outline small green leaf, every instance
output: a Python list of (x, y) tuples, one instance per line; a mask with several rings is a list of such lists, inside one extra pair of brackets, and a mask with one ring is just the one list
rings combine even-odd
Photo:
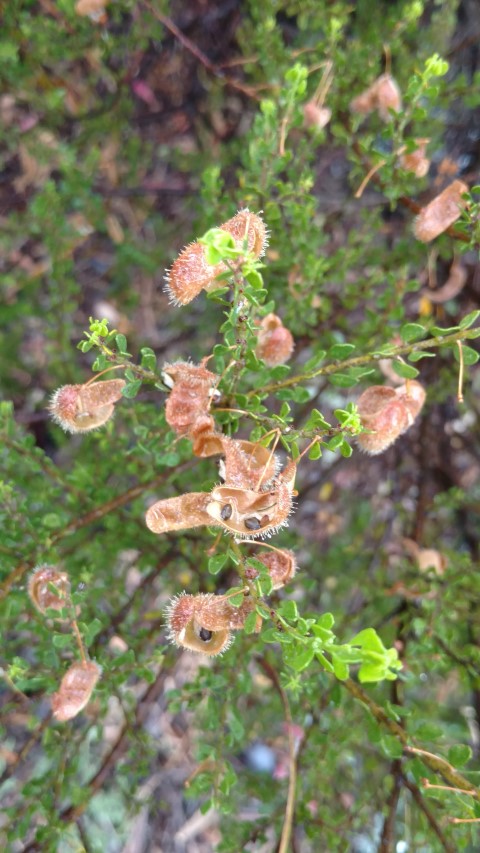
[(127, 351), (127, 340), (124, 334), (117, 334), (115, 338), (115, 342), (119, 352), (122, 353), (126, 353)]
[(480, 310), (474, 310), (465, 316), (461, 321), (459, 325), (460, 329), (464, 330), (470, 328), (480, 315)]
[(419, 375), (419, 371), (415, 368), (413, 366), (409, 365), (402, 361), (394, 360), (392, 363), (392, 367), (396, 374), (405, 379), (414, 379)]
[(357, 384), (358, 379), (348, 374), (336, 373), (328, 377), (330, 383), (335, 386), (340, 387), (347, 388), (352, 387)]
[(344, 439), (342, 433), (334, 436), (328, 441), (326, 445), (327, 449), (333, 452), (340, 448), (343, 443)]
[(425, 351), (412, 351), (408, 356), (408, 360), (414, 362), (420, 361), (421, 359), (428, 358), (434, 358), (436, 353), (432, 353)]
[(257, 624), (257, 614), (254, 610), (254, 612), (249, 613), (245, 620), (244, 629), (247, 634), (251, 634), (255, 632)]
[(209, 573), (213, 575), (217, 575), (223, 568), (227, 560), (228, 556), (227, 554), (219, 554), (221, 555), (216, 555), (210, 558), (208, 562), (208, 569)]
[(336, 344), (329, 349), (327, 353), (327, 358), (330, 360), (342, 360), (346, 359), (349, 355), (355, 348), (354, 344), (344, 343)]
[(314, 461), (318, 459), (322, 456), (322, 452), (320, 442), (316, 442), (311, 448), (308, 455), (310, 460)]
[(434, 327), (430, 330), (431, 334), (435, 337), (443, 337), (454, 333), (460, 330), (460, 326), (454, 326), (456, 327), (442, 328), (438, 327)]
[(283, 646), (283, 654), (285, 663), (297, 672), (300, 672), (309, 666), (314, 656), (314, 652), (311, 646), (302, 647), (292, 646)]
[[(476, 363), (479, 359), (480, 355), (477, 351), (472, 348), (462, 344), (463, 361), (465, 365), (472, 365)], [(460, 360), (460, 354), (457, 346), (454, 350), (454, 356), (457, 362), (461, 361)]]
[(415, 323), (406, 323), (400, 330), (400, 334), (402, 339), (407, 343), (412, 341), (417, 340), (425, 336), (427, 331), (423, 325)]
[(143, 382), (139, 379), (129, 382), (122, 390), (122, 396), (129, 399), (134, 398), (137, 394)]
[(295, 601), (291, 600), (284, 600), (279, 609), (279, 613), (284, 619), (292, 621), (296, 621), (298, 618), (298, 611), (297, 606)]
[(466, 764), (472, 757), (472, 750), (468, 745), (462, 744), (457, 744), (448, 749), (448, 761), (455, 767), (460, 767)]

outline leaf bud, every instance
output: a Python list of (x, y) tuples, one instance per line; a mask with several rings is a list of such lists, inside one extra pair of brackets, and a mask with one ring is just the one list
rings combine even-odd
[(66, 385), (59, 388), (54, 392), (48, 408), (55, 422), (68, 432), (75, 433), (87, 432), (104, 425), (113, 415), (115, 402), (121, 399), (125, 381), (121, 378), (108, 380), (80, 385)]
[(65, 722), (75, 717), (88, 704), (95, 686), (101, 674), (101, 669), (97, 664), (91, 661), (73, 663), (62, 678), (59, 690), (51, 695), (51, 704), (54, 717), (58, 722)]

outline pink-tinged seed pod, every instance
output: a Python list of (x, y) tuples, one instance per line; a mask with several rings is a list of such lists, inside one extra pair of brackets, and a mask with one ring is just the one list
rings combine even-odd
[(28, 582), (28, 594), (34, 606), (40, 613), (45, 614), (48, 609), (60, 611), (64, 608), (70, 592), (70, 586), (68, 574), (64, 572), (60, 572), (55, 566), (43, 565), (36, 568), (30, 576)]
[(309, 101), (303, 106), (304, 126), (322, 129), (330, 122), (332, 114), (331, 110), (329, 108), (320, 106), (314, 101)]
[(216, 388), (218, 377), (206, 369), (203, 363), (199, 365), (181, 362), (171, 364), (165, 364), (162, 370), (162, 377), (165, 384), (171, 388), (165, 407), (166, 420), (170, 427), (179, 435), (188, 435), (197, 420), (208, 413), (212, 401), (217, 393)]
[(297, 566), (294, 552), (288, 549), (276, 549), (263, 553), (254, 555), (256, 559), (265, 565), (272, 580), (274, 590), (279, 589), (292, 580), (295, 575)]
[(415, 140), (417, 147), (414, 151), (408, 152), (403, 152), (400, 156), (400, 166), (407, 171), (413, 172), (417, 178), (423, 177), (429, 172), (430, 162), (426, 155), (426, 147), (431, 140), (427, 138), (421, 138)]
[(255, 352), (257, 356), (265, 362), (265, 364), (272, 367), (286, 363), (290, 358), (293, 352), (294, 346), (294, 340), (291, 333), (282, 323), (281, 319), (276, 315), (272, 313), (267, 315), (261, 320)]
[(172, 531), (181, 530), (207, 525), (212, 525), (212, 520), (205, 510), (210, 500), (210, 493), (187, 493), (176, 497), (159, 500), (149, 508), (146, 514), (146, 526), (154, 533), (159, 534)]
[(355, 113), (365, 115), (377, 110), (383, 121), (391, 121), (391, 115), (390, 110), (396, 112), (400, 112), (402, 105), (401, 93), (397, 83), (390, 74), (383, 74), (373, 82), (370, 87), (351, 101), (350, 106), (350, 110)]
[(105, 23), (106, 19), (105, 8), (108, 4), (109, 0), (77, 0), (75, 7), (75, 12), (80, 16), (88, 17), (96, 23)]
[(390, 111), (397, 113), (401, 111), (402, 107), (402, 100), (400, 90), (396, 82), (390, 74), (383, 74), (377, 80), (375, 84), (376, 105), (379, 114), (383, 121), (388, 122), (392, 117)]
[(192, 449), (195, 456), (203, 458), (219, 455), (223, 453), (223, 436), (215, 431), (215, 422), (212, 416), (208, 415), (201, 415), (195, 421), (189, 432), (189, 436), (192, 442)]
[(125, 381), (121, 379), (111, 379), (84, 385), (65, 385), (55, 391), (48, 408), (52, 417), (65, 431), (73, 433), (87, 432), (102, 426), (112, 417), (114, 410), (114, 404), (121, 399)]
[(414, 223), (413, 232), (419, 241), (430, 242), (445, 231), (456, 222), (467, 205), (467, 201), (461, 196), (468, 191), (468, 186), (460, 180), (455, 180), (448, 186), (426, 206), (422, 208)]
[(220, 466), (220, 475), (226, 486), (246, 489), (259, 490), (261, 486), (266, 486), (276, 474), (278, 462), (277, 457), (266, 447), (256, 442), (233, 439), (225, 436), (222, 440), (224, 459)]
[(369, 431), (358, 436), (357, 441), (361, 449), (372, 455), (380, 454), (389, 447), (402, 434), (411, 426), (422, 407), (425, 400), (425, 391), (419, 382), (410, 381), (394, 389), (386, 386), (372, 386), (364, 391), (356, 403), (363, 427)]
[[(200, 243), (195, 242), (188, 245), (178, 257), (166, 275), (166, 290), (172, 302), (177, 305), (184, 305), (189, 303), (203, 290), (209, 291), (221, 287), (223, 283), (216, 280), (218, 275), (229, 270), (223, 262), (213, 265), (207, 263), (204, 246)], [(267, 241), (267, 234), (265, 224), (259, 215), (251, 213), (247, 208), (238, 212), (234, 217), (219, 227), (232, 235), (238, 248), (242, 248), (245, 238), (247, 242), (247, 249), (257, 258), (263, 254)]]
[(213, 656), (223, 653), (233, 642), (231, 631), (240, 629), (244, 627), (246, 617), (253, 611), (255, 606), (253, 600), (246, 597), (239, 608), (233, 607), (226, 596), (211, 594), (199, 594), (193, 595), (182, 593), (171, 601), (166, 610), (166, 619), (170, 641), (189, 650)]
[(89, 662), (76, 663), (69, 667), (62, 679), (59, 690), (50, 696), (53, 715), (57, 721), (64, 722), (73, 718), (88, 704), (95, 686), (101, 674), (101, 670), (99, 666), (90, 660)]

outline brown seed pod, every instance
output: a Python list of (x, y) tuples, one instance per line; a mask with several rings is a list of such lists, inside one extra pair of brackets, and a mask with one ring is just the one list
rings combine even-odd
[(206, 369), (204, 362), (199, 365), (181, 362), (170, 364), (165, 364), (162, 370), (162, 377), (165, 384), (171, 388), (165, 407), (166, 421), (178, 435), (188, 435), (199, 417), (207, 414), (216, 391), (217, 376)]
[(62, 678), (59, 690), (51, 695), (51, 704), (54, 717), (57, 721), (62, 722), (72, 719), (88, 704), (95, 686), (101, 674), (101, 669), (97, 664), (91, 661), (73, 663)]
[[(187, 246), (175, 261), (166, 275), (166, 289), (172, 302), (177, 305), (189, 304), (202, 290), (208, 291), (221, 287), (223, 283), (216, 280), (218, 275), (229, 270), (223, 262), (213, 265), (207, 263), (204, 245), (195, 241)], [(245, 239), (247, 243), (247, 249), (257, 258), (262, 255), (267, 243), (267, 234), (265, 224), (259, 215), (251, 213), (247, 208), (238, 212), (234, 217), (219, 227), (232, 235), (238, 248), (242, 247)]]
[(275, 549), (264, 553), (254, 555), (256, 559), (263, 563), (267, 568), (270, 576), (273, 582), (273, 589), (275, 590), (280, 588), (293, 579), (297, 570), (296, 559), (294, 552), (288, 549)]
[(373, 455), (381, 453), (395, 442), (397, 438), (409, 428), (420, 411), (425, 400), (425, 392), (422, 386), (417, 381), (410, 381), (394, 389), (387, 386), (372, 386), (364, 391), (357, 402), (358, 411), (362, 425), (371, 432), (361, 434), (356, 438), (361, 449)]
[(70, 584), (67, 572), (60, 572), (55, 566), (43, 565), (36, 568), (30, 576), (28, 582), (28, 594), (34, 606), (40, 613), (45, 614), (48, 609), (60, 611), (64, 608), (70, 592)]
[(125, 381), (121, 378), (108, 380), (80, 385), (65, 385), (55, 391), (48, 408), (53, 418), (65, 431), (73, 433), (86, 432), (97, 428), (105, 424), (113, 415), (115, 402), (121, 399)]
[(206, 512), (206, 508), (210, 501), (210, 493), (187, 493), (176, 497), (159, 500), (149, 508), (146, 514), (146, 525), (153, 532), (157, 534), (178, 530), (182, 530), (212, 524), (212, 520)]
[(77, 0), (75, 7), (75, 12), (80, 16), (90, 17), (95, 22), (104, 23), (106, 19), (105, 8), (108, 4), (109, 0)]
[(208, 415), (200, 415), (195, 421), (189, 432), (189, 436), (192, 442), (192, 449), (195, 456), (204, 458), (223, 454), (223, 436), (215, 431), (215, 422), (212, 416)]
[(243, 628), (247, 615), (254, 610), (254, 601), (246, 597), (239, 608), (234, 608), (226, 596), (210, 594), (191, 595), (182, 593), (171, 601), (166, 611), (166, 616), (169, 638), (173, 643), (193, 651), (213, 656), (223, 653), (233, 642), (231, 631)]
[(423, 242), (429, 242), (445, 231), (456, 222), (467, 205), (467, 201), (461, 195), (468, 192), (468, 186), (460, 180), (455, 180), (448, 186), (426, 206), (422, 208), (418, 216), (415, 220), (413, 230), (417, 239)]
[(225, 436), (222, 439), (222, 451), (224, 455), (224, 459), (220, 466), (220, 475), (225, 482), (226, 486), (258, 491), (262, 485), (266, 486), (276, 474), (278, 461), (274, 454), (266, 447), (256, 442), (232, 439)]
[(431, 140), (428, 138), (420, 138), (415, 140), (417, 147), (414, 151), (408, 152), (403, 151), (400, 155), (400, 166), (407, 171), (413, 172), (417, 178), (423, 177), (428, 173), (430, 165), (430, 160), (426, 155), (426, 147)]
[(269, 366), (274, 366), (286, 363), (290, 358), (293, 352), (294, 346), (294, 340), (291, 333), (282, 323), (281, 319), (276, 315), (272, 313), (265, 316), (261, 321), (255, 351), (257, 356), (261, 359)]

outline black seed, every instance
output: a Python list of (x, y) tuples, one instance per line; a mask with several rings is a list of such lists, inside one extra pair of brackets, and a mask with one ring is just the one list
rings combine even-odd
[(232, 506), (229, 504), (225, 504), (222, 508), (220, 513), (222, 520), (227, 520), (231, 517), (232, 513)]
[(245, 527), (249, 530), (256, 530), (260, 529), (261, 525), (261, 523), (258, 519), (254, 517), (252, 517), (245, 519), (245, 523), (244, 521)]
[(199, 632), (199, 638), (203, 641), (207, 642), (207, 641), (211, 640), (212, 636), (213, 636), (213, 632), (206, 629), (202, 627)]

